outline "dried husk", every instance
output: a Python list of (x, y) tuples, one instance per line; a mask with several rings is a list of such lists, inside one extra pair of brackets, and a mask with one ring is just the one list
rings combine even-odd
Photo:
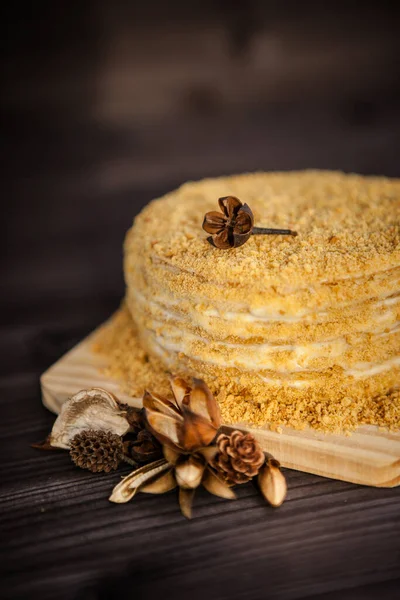
[(143, 397), (143, 405), (146, 409), (161, 413), (176, 419), (180, 420), (182, 419), (181, 415), (177, 406), (169, 400), (163, 397), (153, 393), (151, 393), (146, 390)]
[(182, 405), (187, 398), (191, 390), (191, 389), (187, 382), (181, 378), (172, 376), (169, 379), (172, 391), (178, 408), (181, 408)]
[(178, 451), (170, 447), (171, 446), (164, 445), (162, 448), (165, 459), (172, 465), (176, 464), (181, 453)]
[(162, 494), (167, 492), (177, 487), (177, 483), (172, 469), (171, 469), (153, 481), (140, 488), (140, 493), (158, 494)]
[(268, 459), (266, 463), (259, 472), (258, 479), (260, 490), (265, 499), (274, 507), (279, 507), (284, 502), (287, 492), (287, 486), (285, 478), (280, 469), (280, 465), (278, 461), (274, 459)]
[(199, 448), (196, 450), (196, 454), (200, 454), (205, 460), (206, 464), (213, 460), (218, 452), (218, 448), (216, 445), (212, 445), (207, 447)]
[(210, 493), (219, 497), (226, 499), (235, 499), (236, 495), (232, 489), (224, 482), (211, 470), (207, 469), (204, 476), (202, 483), (203, 487)]
[(182, 429), (183, 425), (181, 417), (170, 416), (160, 412), (146, 408), (146, 417), (148, 425), (151, 431), (159, 441), (163, 444), (169, 445), (173, 448), (179, 448), (180, 444), (180, 439), (182, 436)]
[(69, 449), (71, 440), (79, 433), (85, 430), (91, 429), (105, 431), (109, 431), (118, 435), (122, 436), (128, 431), (130, 426), (126, 416), (126, 411), (123, 410), (117, 400), (112, 394), (101, 388), (83, 389), (77, 393), (64, 403), (58, 416), (53, 426), (50, 436), (50, 442), (53, 447)]
[(204, 462), (192, 455), (191, 455), (175, 466), (175, 474), (176, 480), (180, 488), (189, 489), (195, 489), (200, 485), (203, 475), (205, 466)]
[(209, 420), (193, 412), (183, 405), (182, 410), (184, 418), (183, 427), (179, 429), (178, 436), (179, 446), (187, 451), (194, 451), (199, 448), (207, 446), (212, 442), (216, 435), (217, 429)]
[(215, 428), (219, 428), (221, 424), (221, 418), (219, 406), (208, 387), (203, 380), (197, 379), (193, 379), (194, 384), (189, 397), (189, 407), (192, 412), (204, 417), (206, 420), (211, 421)]
[(142, 486), (144, 486), (157, 478), (162, 473), (171, 467), (165, 459), (161, 459), (150, 464), (137, 469), (121, 480), (114, 488), (109, 500), (115, 503), (125, 503), (132, 499)]
[(188, 519), (191, 519), (192, 513), (192, 507), (194, 498), (195, 490), (191, 489), (179, 488), (179, 503), (182, 514)]
[(170, 384), (174, 394), (175, 404), (169, 400), (149, 392), (145, 392), (143, 401), (148, 427), (161, 443), (168, 446), (177, 451), (193, 452), (199, 448), (208, 446), (214, 439), (221, 421), (219, 408), (217, 403), (207, 386), (202, 380), (195, 379), (192, 389), (183, 379), (176, 377), (170, 377)]

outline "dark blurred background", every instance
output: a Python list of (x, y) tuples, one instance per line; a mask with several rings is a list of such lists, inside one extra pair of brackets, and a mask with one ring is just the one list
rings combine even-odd
[[(3, 254), (2, 280), (8, 292), (1, 299), (22, 317), (31, 318), (33, 303), (38, 309), (48, 302), (65, 303), (65, 315), (80, 310), (89, 327), (116, 305), (123, 291), (121, 271), (121, 242), (133, 216), (144, 203), (188, 179), (258, 169), (296, 169), (314, 167), (400, 176), (400, 123), (400, 45), (398, 4), (385, 2), (301, 2), (286, 0), (208, 0), (189, 2), (82, 0), (78, 2), (7, 3), (1, 20), (2, 46), (3, 198), (6, 227)], [(100, 293), (107, 306), (98, 315), (92, 299)]]
[[(167, 590), (179, 589), (174, 598), (312, 598), (316, 600), (393, 599), (398, 589), (398, 533), (394, 525), (399, 506), (396, 491), (367, 488), (288, 471), (290, 497), (281, 511), (265, 513), (251, 489), (232, 510), (201, 493), (196, 507), (199, 517), (189, 525), (180, 520), (174, 497), (147, 499), (125, 509), (111, 510), (107, 500), (110, 481), (78, 472), (64, 456), (35, 455), (28, 443), (44, 438), (54, 419), (40, 404), (39, 374), (116, 309), (123, 294), (122, 241), (134, 215), (145, 203), (191, 178), (258, 170), (324, 168), (400, 177), (400, 37), (399, 4), (381, 1), (365, 2), (270, 0), (229, 0), (124, 2), (119, 0), (3, 2), (1, 21), (2, 213), (0, 323), (0, 444), (5, 442), (0, 469), (2, 518), (4, 547), (2, 597), (70, 600), (79, 591), (89, 600), (122, 596), (152, 598), (165, 590), (165, 560), (170, 568)], [(117, 578), (105, 583), (102, 578), (114, 574)]]

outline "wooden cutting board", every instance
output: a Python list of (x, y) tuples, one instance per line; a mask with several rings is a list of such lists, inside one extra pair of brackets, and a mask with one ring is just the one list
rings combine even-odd
[[(274, 455), (284, 467), (359, 484), (382, 487), (392, 487), (400, 485), (400, 432), (393, 433), (382, 431), (373, 426), (363, 426), (350, 436), (318, 433), (311, 430), (300, 431), (284, 428), (282, 433), (273, 432), (266, 429), (252, 429), (235, 425), (236, 428), (246, 429), (252, 432), (265, 450)], [(44, 373), (41, 378), (42, 397), (44, 405), (57, 414), (63, 402), (81, 389), (91, 387), (102, 387), (113, 393), (122, 401), (137, 407), (141, 407), (141, 399), (131, 397), (121, 393), (118, 382), (105, 376), (101, 371), (106, 365), (105, 358), (91, 351), (94, 332), (64, 356)]]

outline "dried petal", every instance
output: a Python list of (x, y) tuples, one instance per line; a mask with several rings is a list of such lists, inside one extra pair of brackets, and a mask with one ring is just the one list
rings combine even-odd
[(140, 488), (140, 493), (162, 494), (174, 489), (177, 485), (172, 469), (157, 478), (153, 481)]
[(171, 388), (175, 398), (178, 408), (180, 408), (185, 398), (190, 392), (190, 386), (186, 381), (181, 378), (177, 377), (170, 377), (169, 381), (170, 381)]
[(165, 458), (170, 464), (175, 465), (180, 455), (180, 453), (174, 449), (169, 446), (165, 445), (163, 447), (163, 453)]
[(222, 214), (216, 211), (213, 211), (206, 213), (203, 223), (202, 227), (206, 232), (211, 234), (215, 234), (222, 230), (226, 225), (226, 217)]
[(234, 233), (238, 235), (244, 234), (248, 234), (252, 227), (252, 221), (250, 216), (246, 213), (240, 211), (236, 220), (235, 224)]
[(199, 454), (205, 459), (206, 463), (207, 463), (213, 460), (218, 452), (218, 447), (216, 446), (207, 446), (209, 447), (199, 448), (196, 450), (196, 454)]
[(194, 413), (183, 405), (182, 408), (184, 419), (183, 427), (178, 431), (179, 439), (179, 445), (187, 451), (192, 451), (198, 448), (208, 446), (213, 440), (217, 432), (217, 428), (205, 418)]
[(231, 488), (225, 483), (213, 472), (208, 468), (203, 479), (202, 484), (208, 492), (219, 497), (227, 499), (235, 499), (236, 495)]
[(205, 465), (202, 461), (191, 455), (182, 462), (178, 463), (175, 468), (175, 476), (178, 484), (181, 488), (190, 489), (196, 489), (200, 484), (203, 476)]
[(146, 417), (149, 425), (153, 433), (162, 444), (172, 444), (174, 446), (179, 445), (179, 439), (182, 435), (181, 431), (182, 427), (180, 421), (174, 417), (168, 416), (164, 414), (156, 412), (152, 410), (146, 409)]
[(64, 403), (58, 416), (53, 426), (50, 438), (51, 445), (55, 447), (68, 449), (71, 441), (79, 432), (89, 429), (105, 431), (109, 431), (118, 435), (122, 436), (129, 430), (129, 423), (126, 417), (126, 413), (112, 394), (101, 388), (93, 388), (80, 391)]
[(180, 508), (182, 513), (187, 519), (191, 519), (192, 513), (192, 506), (194, 498), (195, 490), (193, 489), (189, 489), (179, 488), (179, 500)]
[(124, 503), (132, 499), (141, 486), (143, 486), (161, 473), (170, 468), (170, 466), (165, 459), (161, 459), (148, 465), (146, 465), (134, 471), (124, 478), (114, 488), (109, 500), (115, 503)]
[(208, 387), (203, 380), (197, 379), (193, 379), (194, 385), (190, 393), (189, 402), (189, 407), (191, 411), (202, 416), (210, 421), (217, 429), (221, 423), (220, 409), (213, 395)]
[(220, 249), (228, 249), (232, 247), (233, 247), (233, 236), (230, 238), (228, 229), (225, 229), (220, 232), (212, 237), (212, 241), (215, 246)]
[(146, 390), (143, 397), (143, 406), (145, 409), (149, 409), (181, 420), (182, 418), (180, 413), (178, 409), (171, 401), (160, 396), (156, 394), (151, 393)]
[(260, 471), (258, 477), (258, 481), (260, 489), (265, 499), (274, 507), (279, 507), (283, 502), (287, 493), (287, 486), (285, 478), (280, 469), (279, 462), (273, 459), (269, 459), (265, 465)]
[(237, 214), (238, 210), (242, 207), (242, 203), (237, 197), (231, 196), (223, 197), (218, 199), (219, 206), (226, 216), (230, 220)]

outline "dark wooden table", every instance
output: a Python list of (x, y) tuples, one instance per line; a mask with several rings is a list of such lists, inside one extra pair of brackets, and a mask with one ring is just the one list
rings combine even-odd
[(247, 599), (393, 599), (399, 595), (400, 541), (400, 489), (372, 489), (287, 470), (289, 491), (286, 503), (277, 511), (265, 505), (250, 484), (239, 489), (237, 502), (222, 501), (201, 491), (197, 494), (193, 521), (181, 518), (174, 492), (161, 497), (140, 495), (128, 505), (111, 505), (107, 498), (121, 474), (95, 475), (76, 469), (64, 453), (40, 453), (28, 445), (43, 438), (51, 428), (54, 417), (41, 406), (39, 374), (116, 309), (123, 294), (121, 250), (123, 236), (135, 213), (149, 200), (191, 177), (260, 168), (330, 167), (398, 175), (399, 138), (393, 135), (393, 115), (367, 127), (357, 124), (324, 121), (311, 129), (315, 116), (310, 114), (305, 122), (302, 117), (264, 120), (196, 122), (180, 127), (172, 122), (143, 138), (136, 132), (105, 130), (86, 122), (61, 122), (48, 128), (45, 114), (37, 121), (7, 121), (7, 154), (4, 161), (3, 212), (0, 336), (1, 541), (2, 598), (94, 599), (136, 598)]

